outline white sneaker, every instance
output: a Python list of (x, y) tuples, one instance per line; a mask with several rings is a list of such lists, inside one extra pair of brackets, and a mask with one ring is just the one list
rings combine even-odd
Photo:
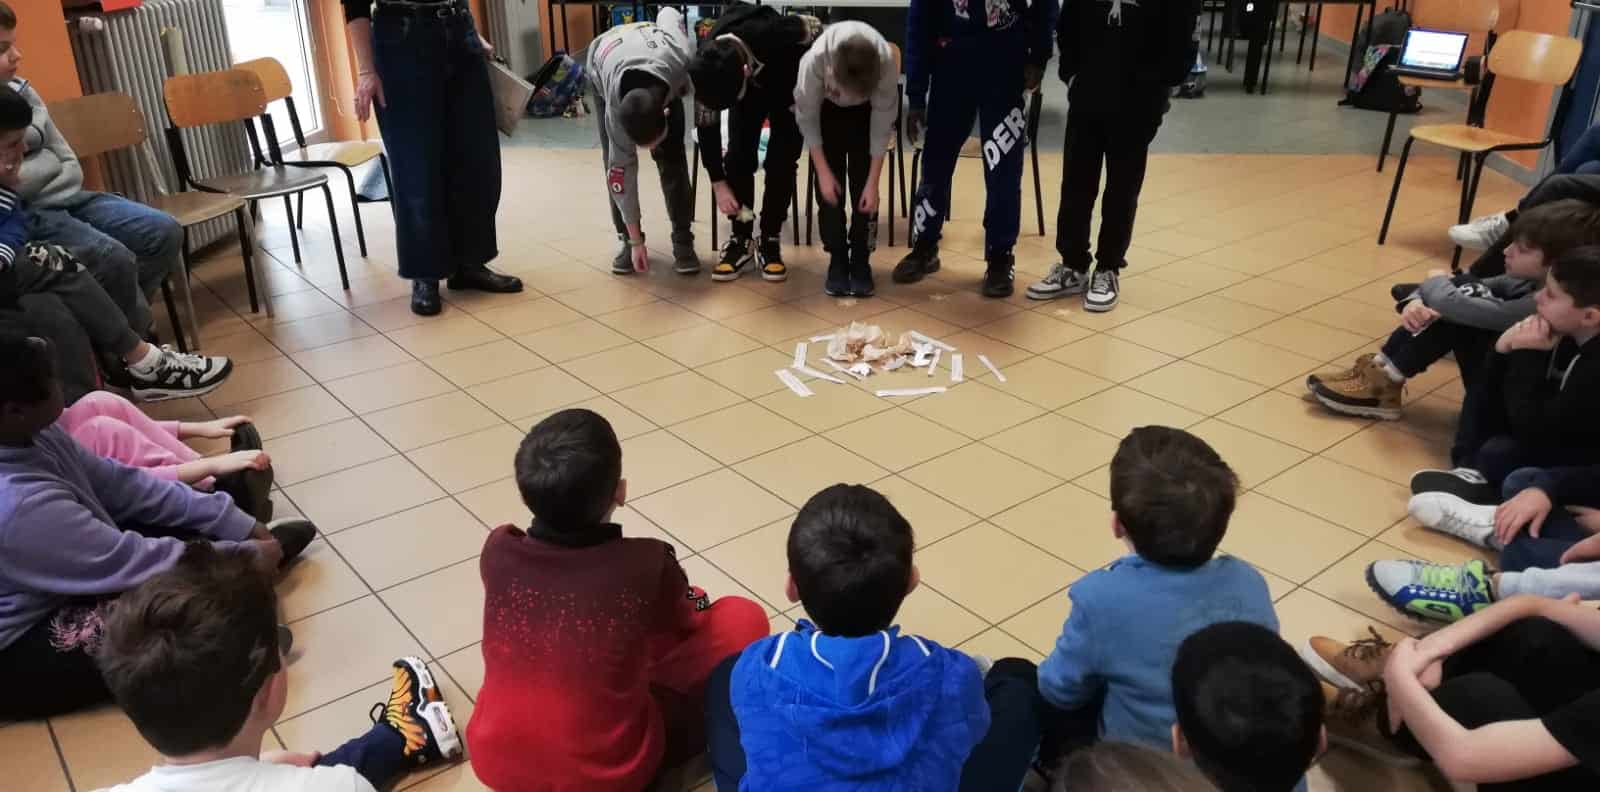
[(1509, 229), (1510, 223), (1504, 212), (1477, 218), (1465, 224), (1452, 226), (1448, 231), (1449, 238), (1457, 245), (1467, 249), (1482, 250), (1490, 249)]
[(1120, 279), (1117, 269), (1100, 269), (1093, 272), (1084, 299), (1084, 307), (1087, 312), (1108, 312), (1117, 305)]
[(1088, 280), (1085, 274), (1072, 269), (1063, 263), (1056, 263), (1049, 274), (1042, 280), (1029, 286), (1026, 290), (1026, 295), (1029, 299), (1040, 300), (1049, 300), (1082, 293), (1088, 285)]
[(127, 370), (131, 383), (131, 389), (136, 401), (149, 402), (205, 395), (216, 389), (231, 373), (233, 365), (229, 358), (178, 352), (164, 345), (154, 365), (147, 369), (131, 366)]
[(1494, 520), (1497, 507), (1475, 504), (1454, 495), (1442, 492), (1426, 492), (1412, 497), (1408, 503), (1408, 512), (1412, 518), (1427, 528), (1459, 538), (1480, 547), (1496, 550), (1501, 549), (1494, 539)]

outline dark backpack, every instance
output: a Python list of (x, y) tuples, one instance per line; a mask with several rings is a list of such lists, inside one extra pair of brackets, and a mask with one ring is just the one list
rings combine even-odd
[(1401, 85), (1398, 77), (1389, 67), (1397, 62), (1411, 24), (1411, 16), (1404, 11), (1390, 8), (1379, 14), (1357, 37), (1356, 50), (1363, 57), (1357, 69), (1351, 74), (1346, 97), (1339, 105), (1390, 113), (1414, 114), (1421, 110), (1420, 89)]

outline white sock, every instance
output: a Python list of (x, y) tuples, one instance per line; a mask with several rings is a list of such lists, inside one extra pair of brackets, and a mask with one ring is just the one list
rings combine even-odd
[(162, 350), (151, 343), (148, 347), (149, 351), (141, 358), (128, 364), (129, 369), (143, 373), (147, 373), (154, 370), (161, 358), (162, 354)]
[(1386, 375), (1392, 382), (1399, 383), (1404, 383), (1407, 379), (1382, 352), (1375, 354), (1374, 362), (1381, 365)]

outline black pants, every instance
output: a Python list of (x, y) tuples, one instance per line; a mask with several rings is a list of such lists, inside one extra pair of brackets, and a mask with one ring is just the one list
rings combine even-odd
[(1514, 471), (1527, 467), (1553, 467), (1587, 465), (1600, 456), (1600, 449), (1562, 444), (1548, 445), (1533, 445), (1517, 439), (1511, 432), (1508, 408), (1503, 397), (1507, 357), (1491, 352), (1485, 356), (1478, 382), (1471, 384), (1466, 390), (1451, 454), (1453, 465), (1476, 469), (1497, 491)]
[(112, 698), (91, 655), (99, 636), (99, 610), (93, 601), (66, 606), (45, 617), (0, 652), (0, 679), (6, 679), (9, 690), (0, 700), (0, 721), (35, 719), (58, 715), (107, 702)]
[[(1565, 199), (1578, 199), (1600, 207), (1600, 175), (1580, 174), (1558, 174), (1547, 177), (1532, 188), (1518, 203), (1515, 211), (1520, 212), (1544, 204)], [(1473, 263), (1470, 269), (1471, 273), (1481, 278), (1504, 274), (1505, 270), (1504, 250), (1514, 241), (1508, 235), (1499, 240)]]
[[(1469, 730), (1491, 723), (1539, 718), (1595, 691), (1600, 679), (1600, 655), (1558, 624), (1544, 619), (1528, 619), (1518, 622), (1444, 660), (1442, 683), (1432, 694), (1442, 709)], [(1600, 788), (1600, 774), (1579, 766), (1562, 771), (1514, 782), (1478, 785), (1480, 792), (1588, 792)], [(1392, 737), (1398, 747), (1422, 758), (1428, 754), (1406, 728)], [(1389, 734), (1386, 708), (1379, 708), (1382, 733)]]
[(1463, 325), (1439, 318), (1415, 336), (1403, 326), (1397, 327), (1382, 347), (1382, 352), (1407, 379), (1420, 375), (1432, 364), (1453, 352), (1456, 357), (1464, 385), (1470, 387), (1477, 382), (1486, 360), (1499, 334), (1494, 331)]
[[(764, 191), (760, 212), (760, 231), (763, 236), (777, 236), (785, 223), (795, 192), (797, 165), (804, 144), (792, 110), (792, 85), (789, 90), (773, 93), (753, 90), (728, 110), (728, 137), (724, 159), (724, 168), (727, 182), (742, 206), (755, 207), (754, 175), (757, 170), (761, 131), (765, 122), (771, 126), (765, 155), (758, 165), (764, 173)], [(732, 225), (734, 237), (751, 237), (753, 222), (734, 219)]]
[[(869, 176), (872, 156), (868, 143), (870, 135), (871, 107), (867, 104), (851, 107), (840, 107), (825, 99), (819, 112), (825, 160), (845, 192), (845, 197), (834, 204), (829, 203), (830, 197), (822, 197), (818, 211), (820, 231), (825, 248), (836, 257), (848, 254), (853, 262), (865, 263), (869, 254), (868, 243), (871, 218), (857, 209)], [(851, 213), (847, 233), (846, 228), (846, 203)]]
[[(1056, 248), (1066, 266), (1084, 273), (1096, 258), (1100, 269), (1120, 270), (1126, 266), (1126, 254), (1131, 242), (1139, 196), (1145, 176), (1149, 147), (1159, 128), (1167, 100), (1164, 88), (1158, 99), (1147, 97), (1110, 107), (1088, 102), (1081, 108), (1076, 100), (1069, 107), (1065, 135), (1063, 176), (1057, 222)], [(1103, 164), (1106, 176), (1097, 246), (1093, 257), (1090, 251), (1090, 227)]]
[[(686, 129), (683, 99), (679, 98), (669, 105), (667, 134), (651, 151), (651, 156), (656, 165), (672, 230), (672, 239), (675, 243), (692, 241), (693, 200), (687, 156), (684, 143)], [(595, 104), (603, 163), (609, 167), (609, 135), (607, 129), (607, 109), (603, 96), (597, 89), (589, 93)], [(627, 236), (627, 228), (621, 212), (608, 194), (608, 205), (615, 229), (620, 237)]]
[[(1019, 789), (1036, 752), (1041, 732), (1042, 716), (1047, 707), (1038, 693), (1036, 665), (1027, 660), (1008, 658), (996, 662), (985, 679), (985, 694), (991, 713), (990, 731), (972, 751), (964, 765), (959, 789), (963, 792), (988, 792)], [(719, 665), (709, 678), (706, 695), (708, 752), (717, 789), (721, 792), (736, 792), (746, 771), (746, 758), (740, 740), (740, 730), (732, 708), (730, 685), (733, 668), (738, 659), (736, 654)]]

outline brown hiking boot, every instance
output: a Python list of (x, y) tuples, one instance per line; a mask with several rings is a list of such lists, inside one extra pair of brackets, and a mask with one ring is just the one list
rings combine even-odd
[(1383, 365), (1374, 359), (1368, 359), (1358, 370), (1358, 375), (1354, 379), (1335, 381), (1325, 379), (1312, 388), (1313, 397), (1330, 410), (1346, 415), (1387, 420), (1398, 420), (1401, 416), (1401, 407), (1404, 384), (1390, 379)]
[(1359, 689), (1381, 680), (1386, 660), (1393, 645), (1382, 637), (1375, 629), (1368, 627), (1370, 636), (1347, 644), (1327, 637), (1317, 636), (1310, 638), (1302, 655), (1315, 672), (1326, 681), (1345, 689)]
[(1316, 372), (1308, 375), (1305, 382), (1308, 390), (1314, 392), (1318, 383), (1323, 382), (1337, 382), (1353, 380), (1359, 376), (1361, 370), (1375, 359), (1376, 353), (1367, 353), (1358, 357), (1351, 368)]
[(1409, 767), (1421, 765), (1419, 758), (1401, 752), (1380, 730), (1378, 719), (1379, 709), (1387, 705), (1380, 683), (1357, 689), (1345, 689), (1323, 682), (1322, 689), (1325, 699), (1325, 727), (1330, 742), (1359, 752), (1379, 762), (1396, 767)]

